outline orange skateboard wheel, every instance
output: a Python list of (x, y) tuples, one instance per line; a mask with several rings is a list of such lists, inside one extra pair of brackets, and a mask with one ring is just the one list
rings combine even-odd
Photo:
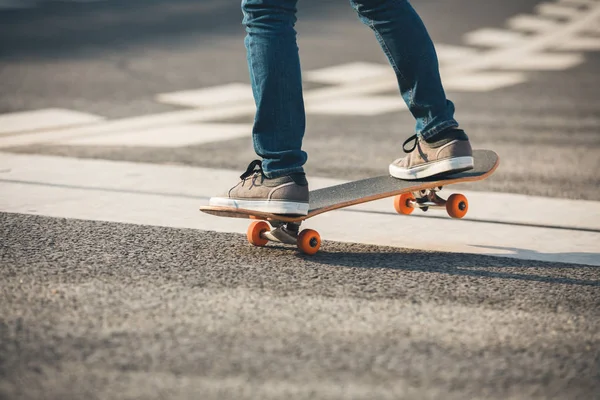
[(453, 218), (463, 218), (467, 214), (468, 208), (468, 200), (464, 195), (460, 194), (452, 194), (448, 199), (446, 203), (446, 209), (449, 216)]
[(298, 235), (297, 246), (299, 250), (308, 255), (313, 255), (318, 252), (321, 245), (321, 239), (319, 233), (313, 230), (309, 229), (305, 229)]
[(395, 196), (394, 201), (394, 207), (396, 211), (400, 214), (407, 215), (411, 214), (415, 209), (409, 205), (409, 201), (416, 201), (416, 199), (412, 193), (405, 193), (401, 195)]
[(269, 224), (265, 221), (253, 221), (249, 226), (247, 232), (247, 238), (249, 243), (255, 246), (259, 246), (260, 247), (264, 246), (268, 243), (268, 239), (263, 238), (262, 234), (269, 231), (271, 228)]

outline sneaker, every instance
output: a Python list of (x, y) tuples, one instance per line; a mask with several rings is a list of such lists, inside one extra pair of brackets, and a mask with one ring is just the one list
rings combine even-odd
[(309, 209), (309, 194), (308, 183), (304, 173), (295, 173), (276, 178), (270, 179), (265, 176), (262, 169), (262, 161), (254, 160), (249, 165), (245, 173), (240, 176), (241, 181), (223, 195), (218, 197), (212, 197), (208, 204), (212, 206), (221, 206), (275, 214), (306, 215)]
[[(466, 133), (462, 130), (453, 128), (442, 132), (428, 141), (422, 139), (415, 134), (403, 143), (403, 149), (408, 155), (395, 161), (389, 165), (389, 172), (393, 177), (406, 180), (413, 180), (456, 173), (472, 169), (474, 165), (471, 146)], [(406, 150), (406, 145), (412, 141), (416, 144), (410, 149)]]

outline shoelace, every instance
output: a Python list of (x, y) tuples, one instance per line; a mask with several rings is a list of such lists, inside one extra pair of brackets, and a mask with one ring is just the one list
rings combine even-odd
[(255, 174), (259, 173), (263, 176), (262, 161), (260, 160), (253, 160), (248, 166), (246, 171), (240, 176), (240, 179), (243, 180)]
[[(418, 142), (418, 136), (415, 134), (407, 139), (403, 144), (403, 151), (406, 153), (410, 153), (416, 149)], [(406, 145), (410, 143), (412, 140), (414, 143), (412, 147), (408, 150), (407, 151)]]

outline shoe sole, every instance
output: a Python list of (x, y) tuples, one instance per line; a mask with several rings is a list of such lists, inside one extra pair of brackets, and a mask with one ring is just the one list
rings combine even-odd
[(209, 205), (214, 206), (228, 207), (253, 211), (275, 214), (302, 215), (307, 215), (309, 210), (309, 203), (278, 201), (252, 200), (245, 200), (225, 198), (214, 197), (209, 200)]
[(402, 168), (390, 163), (389, 170), (390, 175), (399, 179), (410, 180), (421, 179), (441, 175), (447, 175), (472, 169), (474, 166), (474, 159), (470, 156), (463, 157), (457, 157), (419, 165), (412, 168)]

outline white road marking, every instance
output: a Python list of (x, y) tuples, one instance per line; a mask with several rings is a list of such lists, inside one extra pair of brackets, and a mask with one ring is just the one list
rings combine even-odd
[[(592, 26), (596, 26), (600, 15), (600, 3), (594, 3), (581, 18), (564, 23), (557, 24), (554, 29), (549, 30), (545, 30), (540, 34), (532, 35), (527, 41), (523, 41), (521, 45), (507, 48), (499, 48), (492, 51), (483, 52), (480, 57), (472, 58), (456, 64), (451, 67), (448, 72), (456, 74), (464, 74), (473, 71), (479, 70), (494, 69), (499, 65), (504, 65), (505, 60), (510, 60), (521, 57), (528, 54), (540, 54), (550, 49), (554, 49), (562, 45), (579, 41), (579, 34)], [(527, 24), (522, 21), (530, 21), (532, 16), (518, 16), (511, 20), (513, 24)]]
[(532, 15), (518, 15), (508, 20), (508, 26), (513, 29), (527, 32), (544, 33), (559, 30), (561, 24), (557, 21)]
[(372, 116), (381, 114), (383, 112), (403, 111), (407, 109), (406, 105), (400, 96), (366, 96), (362, 97), (356, 96), (341, 98), (333, 100), (329, 99), (321, 101), (308, 101), (306, 105), (306, 111), (313, 114), (340, 115)]
[(208, 121), (217, 121), (252, 114), (255, 110), (254, 104), (241, 104), (229, 106), (219, 107), (202, 110), (196, 109), (190, 110), (176, 111), (144, 116), (126, 118), (118, 120), (107, 121), (101, 124), (72, 128), (59, 129), (20, 135), (16, 136), (0, 137), (0, 148), (6, 147), (21, 146), (36, 144), (53, 144), (84, 137), (130, 132), (134, 130), (141, 130), (154, 129), (188, 123)]
[(471, 45), (478, 46), (503, 47), (508, 47), (518, 45), (528, 38), (521, 33), (508, 30), (489, 28), (482, 28), (466, 34), (464, 38), (465, 42)]
[(582, 11), (578, 9), (565, 4), (557, 3), (541, 3), (535, 7), (535, 10), (538, 14), (549, 17), (564, 18), (571, 19), (579, 17)]
[(600, 51), (600, 37), (579, 37), (577, 41), (567, 42), (569, 43), (562, 43), (557, 46), (557, 49), (563, 50), (578, 51)]
[(532, 70), (536, 71), (555, 70), (562, 70), (574, 67), (582, 63), (585, 58), (580, 54), (550, 53), (544, 53), (536, 54), (532, 53), (521, 57), (504, 61), (498, 68), (516, 70)]
[(229, 124), (207, 123), (199, 124), (183, 124), (167, 126), (127, 132), (119, 132), (96, 136), (90, 136), (61, 141), (60, 144), (71, 145), (108, 146), (117, 146), (158, 147), (165, 148), (189, 146), (234, 139), (241, 137), (249, 137), (252, 130), (252, 125), (248, 124)]
[(480, 53), (477, 49), (470, 47), (460, 46), (456, 46), (436, 43), (435, 47), (439, 63), (443, 66), (443, 65), (448, 64), (452, 64), (473, 57), (477, 57)]
[[(580, 64), (584, 59), (581, 53), (560, 53), (553, 50), (596, 50), (600, 48), (600, 38), (585, 35), (591, 29), (598, 29), (600, 18), (600, 2), (577, 0), (563, 0), (537, 8), (538, 12), (556, 14), (565, 7), (575, 7), (578, 17), (560, 21), (532, 15), (520, 15), (508, 21), (514, 28), (537, 32), (532, 35), (523, 35), (519, 32), (484, 29), (467, 34), (466, 41), (488, 47), (486, 51), (468, 47), (437, 45), (444, 85), (448, 90), (471, 91), (489, 91), (525, 82), (528, 76), (524, 71), (566, 69)], [(234, 83), (216, 87), (159, 94), (156, 100), (195, 109), (144, 116), (68, 128), (60, 128), (43, 123), (37, 131), (16, 135), (0, 137), (0, 148), (36, 144), (91, 144), (101, 142), (105, 145), (137, 144), (141, 146), (172, 146), (162, 132), (177, 130), (180, 144), (193, 137), (192, 130), (188, 130), (190, 124), (211, 123), (252, 115), (256, 110), (249, 85)], [(382, 96), (383, 92), (398, 92), (396, 79), (391, 66), (358, 62), (305, 72), (306, 79), (334, 86), (305, 91), (306, 110), (310, 113), (341, 115), (372, 115), (407, 110), (400, 97)], [(227, 140), (240, 135), (238, 128), (224, 127), (216, 135), (204, 130), (206, 138)], [(10, 114), (2, 117), (6, 120), (16, 117)]]
[(379, 64), (362, 62), (355, 62), (309, 71), (304, 74), (306, 80), (314, 82), (337, 85), (352, 84), (356, 82), (374, 77), (378, 77), (382, 75), (387, 75), (394, 79), (394, 75), (391, 66)]
[(574, 6), (588, 6), (592, 5), (597, 4), (598, 0), (558, 0), (558, 3)]
[(105, 119), (99, 116), (70, 110), (53, 108), (5, 114), (0, 114), (0, 134), (14, 134), (33, 131), (85, 125), (101, 121)]
[(198, 108), (219, 106), (226, 104), (244, 102), (253, 102), (251, 86), (247, 84), (235, 83), (194, 90), (189, 90), (170, 93), (160, 94), (156, 97), (157, 101), (164, 103), (184, 106)]
[(518, 72), (482, 72), (460, 75), (449, 74), (447, 77), (442, 69), (441, 74), (444, 84), (445, 90), (460, 90), (474, 92), (484, 92), (489, 91), (503, 87), (509, 86), (524, 82), (527, 80), (526, 75)]
[[(394, 215), (390, 198), (322, 215), (306, 221), (305, 226), (319, 230), (324, 239), (433, 250), (486, 254), (526, 259), (600, 265), (600, 202), (565, 200), (499, 193), (464, 192), (470, 200), (468, 220), (451, 220), (440, 210), (408, 216)], [(207, 203), (209, 197), (222, 192), (239, 179), (239, 171), (95, 160), (72, 159), (59, 157), (20, 155), (0, 153), (0, 211), (84, 219), (230, 232), (245, 233), (247, 220), (220, 218), (200, 213), (197, 207)], [(342, 182), (329, 179), (310, 178), (312, 189)], [(555, 210), (568, 210), (557, 222)], [(443, 232), (432, 240), (431, 232)], [(559, 222), (563, 229), (552, 229)]]

